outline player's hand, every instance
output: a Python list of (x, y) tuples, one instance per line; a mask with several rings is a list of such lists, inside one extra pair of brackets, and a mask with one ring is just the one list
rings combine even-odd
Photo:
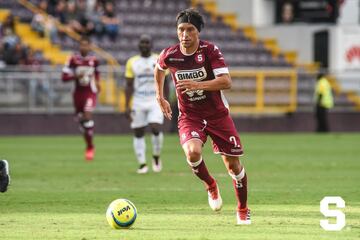
[(157, 100), (164, 115), (168, 120), (171, 120), (172, 116), (172, 112), (171, 107), (168, 101), (163, 98), (157, 98)]
[(80, 72), (76, 74), (76, 78), (79, 80), (83, 78), (84, 78), (85, 74), (85, 72)]
[(190, 91), (199, 90), (199, 82), (193, 81), (194, 80), (189, 80), (185, 79), (187, 80), (182, 80), (177, 82), (176, 87), (176, 89), (181, 91), (182, 94), (187, 92)]
[(99, 82), (96, 82), (96, 84), (97, 92), (100, 93), (101, 91), (101, 86)]

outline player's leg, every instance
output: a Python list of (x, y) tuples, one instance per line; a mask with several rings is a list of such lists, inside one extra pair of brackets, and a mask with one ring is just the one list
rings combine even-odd
[(154, 172), (160, 172), (162, 169), (162, 163), (160, 157), (161, 152), (163, 144), (163, 134), (161, 129), (161, 125), (157, 123), (150, 123), (149, 126), (150, 126), (152, 135), (151, 134), (151, 139), (153, 151), (153, 157), (152, 168)]
[(238, 202), (237, 211), (237, 220), (238, 224), (250, 224), (250, 211), (247, 207), (247, 178), (244, 167), (240, 165), (239, 156), (243, 155), (243, 150), (239, 136), (232, 119), (231, 119), (230, 115), (210, 121), (208, 121), (208, 125), (205, 130), (210, 136), (213, 142), (213, 147), (214, 153), (222, 154), (222, 158), (228, 171), (228, 172), (233, 179), (233, 183), (236, 196)]
[(140, 174), (144, 174), (148, 172), (148, 168), (146, 162), (146, 151), (145, 132), (145, 127), (141, 127), (137, 128), (134, 128), (134, 132), (133, 145), (134, 150), (137, 160), (139, 164), (139, 168), (137, 169), (137, 173)]
[(83, 131), (84, 138), (86, 143), (86, 148), (85, 157), (87, 160), (91, 160), (94, 158), (95, 150), (93, 142), (94, 131), (93, 131), (95, 123), (92, 116), (92, 112), (88, 111), (85, 111), (82, 115), (81, 119), (80, 120), (80, 124)]
[(148, 172), (148, 168), (146, 162), (146, 150), (145, 133), (145, 129), (148, 124), (147, 118), (148, 112), (146, 108), (142, 105), (134, 101), (134, 102), (131, 115), (132, 120), (131, 125), (131, 127), (134, 131), (133, 146), (136, 157), (139, 164), (139, 168), (137, 169), (137, 173), (142, 174), (146, 173)]
[(154, 100), (154, 102), (151, 107), (150, 105), (148, 116), (148, 120), (152, 135), (151, 138), (153, 150), (153, 155), (152, 168), (154, 172), (160, 172), (162, 169), (162, 163), (160, 157), (161, 152), (163, 144), (163, 140), (162, 125), (164, 120), (164, 116), (158, 104)]
[(85, 94), (80, 92), (75, 92), (73, 96), (75, 110), (77, 115), (77, 122), (78, 120), (80, 130), (83, 134), (86, 145), (85, 156), (85, 160), (92, 160), (94, 157), (95, 149), (94, 151), (93, 136), (93, 131), (95, 123), (92, 117), (92, 113), (95, 108), (96, 104), (96, 94)]
[(237, 211), (237, 224), (251, 224), (250, 215), (250, 211), (247, 205), (247, 176), (244, 168), (241, 164), (238, 156), (232, 156), (222, 155), (222, 158), (229, 174), (232, 178), (236, 197), (238, 202)]
[(8, 162), (5, 160), (0, 160), (0, 192), (6, 192), (9, 184), (10, 183), (9, 166)]
[(210, 174), (203, 159), (202, 154), (202, 149), (203, 143), (200, 139), (194, 138), (189, 140), (183, 144), (183, 149), (185, 153), (188, 163), (192, 169), (193, 172), (198, 178), (202, 180), (207, 190), (208, 194), (208, 201), (211, 208), (215, 211), (221, 210), (222, 204), (222, 199), (216, 182), (214, 178)]

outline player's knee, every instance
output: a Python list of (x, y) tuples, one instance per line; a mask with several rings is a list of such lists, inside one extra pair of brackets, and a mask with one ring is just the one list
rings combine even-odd
[(158, 136), (160, 134), (160, 130), (155, 128), (151, 128), (153, 129), (151, 131), (153, 135)]
[(140, 138), (144, 137), (145, 133), (145, 128), (136, 128), (138, 129), (134, 129), (134, 135), (136, 138)]
[(90, 119), (91, 120), (82, 120), (80, 123), (82, 127), (82, 128), (86, 129), (90, 129), (94, 128), (95, 123), (94, 121)]
[(194, 161), (198, 161), (201, 157), (201, 149), (199, 149), (194, 147), (190, 147), (186, 149), (185, 153), (188, 160), (192, 162)]
[(159, 135), (161, 131), (161, 127), (160, 124), (154, 123), (150, 123), (149, 126), (150, 124), (151, 131), (153, 135), (157, 136)]
[(238, 160), (234, 160), (232, 161), (228, 161), (226, 165), (228, 171), (233, 174), (238, 174), (236, 173), (240, 172), (241, 168), (241, 165), (239, 161)]

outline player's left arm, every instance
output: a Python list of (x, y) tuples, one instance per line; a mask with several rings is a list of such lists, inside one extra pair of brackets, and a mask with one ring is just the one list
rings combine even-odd
[(232, 84), (231, 78), (229, 74), (220, 74), (216, 76), (216, 78), (210, 81), (206, 81), (198, 82), (191, 80), (182, 80), (177, 82), (176, 88), (180, 90), (184, 93), (190, 91), (198, 90), (213, 91), (221, 90), (230, 89)]
[(95, 65), (95, 69), (94, 73), (95, 79), (95, 83), (99, 94), (100, 90), (101, 92), (100, 77), (100, 73), (98, 69), (99, 65), (98, 59), (97, 61), (96, 59)]

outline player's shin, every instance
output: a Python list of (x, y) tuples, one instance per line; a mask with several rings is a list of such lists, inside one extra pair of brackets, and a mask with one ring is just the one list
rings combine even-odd
[(199, 159), (201, 160), (194, 162), (189, 161), (191, 160), (187, 160), (188, 163), (192, 169), (193, 173), (199, 178), (203, 181), (207, 189), (215, 183), (215, 180), (209, 173), (205, 163), (202, 158)]
[(160, 172), (162, 169), (162, 163), (160, 157), (161, 152), (163, 144), (163, 133), (161, 132), (154, 133), (154, 131), (151, 137), (151, 138), (153, 150), (153, 155), (152, 168), (154, 172)]
[(94, 148), (93, 141), (93, 134), (94, 124), (95, 124), (93, 120), (82, 120), (81, 119), (80, 124), (84, 137), (87, 147), (87, 149), (92, 149)]
[(233, 180), (234, 190), (235, 188), (235, 194), (238, 201), (238, 210), (247, 208), (247, 176), (245, 172), (245, 168), (242, 168), (242, 169), (239, 174), (235, 175), (236, 174), (229, 173)]
[(160, 132), (157, 135), (153, 134), (152, 134), (151, 138), (153, 150), (153, 154), (154, 158), (160, 156), (163, 144), (163, 134), (164, 133)]
[(134, 137), (133, 140), (133, 145), (136, 156), (139, 164), (141, 165), (146, 164), (146, 155), (145, 157), (146, 148), (145, 137)]

